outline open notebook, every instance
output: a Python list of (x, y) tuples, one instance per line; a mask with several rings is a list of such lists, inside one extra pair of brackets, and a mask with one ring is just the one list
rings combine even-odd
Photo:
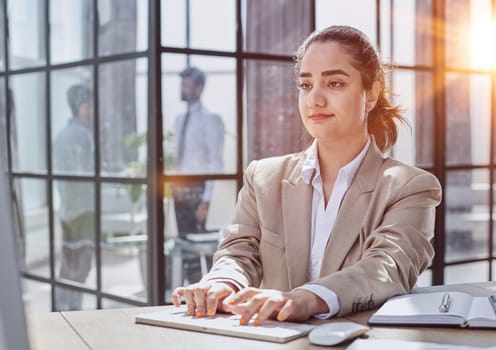
[(306, 336), (316, 325), (301, 323), (282, 322), (267, 320), (260, 326), (254, 326), (252, 321), (247, 326), (240, 326), (239, 321), (240, 317), (236, 315), (224, 314), (218, 314), (211, 317), (198, 318), (186, 315), (186, 307), (182, 306), (178, 308), (169, 308), (165, 310), (154, 312), (136, 315), (135, 320), (136, 323), (195, 331), (223, 335), (254, 339), (282, 343), (295, 339)]
[(401, 324), (414, 325), (435, 325), (484, 328), (496, 328), (496, 297), (476, 297), (466, 293), (460, 292), (435, 292), (433, 293), (424, 293), (403, 295), (391, 298), (375, 312), (369, 320), (369, 324), (397, 325)]

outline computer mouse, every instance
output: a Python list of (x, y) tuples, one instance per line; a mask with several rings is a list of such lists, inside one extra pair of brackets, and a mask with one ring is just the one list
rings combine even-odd
[(369, 328), (366, 326), (357, 323), (351, 322), (334, 322), (332, 323), (327, 323), (319, 326), (311, 331), (308, 336), (310, 343), (318, 345), (329, 346), (338, 344), (347, 340), (350, 340), (360, 336), (368, 332)]

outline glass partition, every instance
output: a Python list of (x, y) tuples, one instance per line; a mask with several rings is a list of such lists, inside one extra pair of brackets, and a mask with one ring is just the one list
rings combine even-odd
[(51, 311), (51, 295), (50, 286), (48, 283), (44, 283), (33, 280), (32, 279), (22, 278), (23, 302), (27, 313), (47, 313)]
[(94, 118), (94, 100), (92, 71), (90, 66), (80, 66), (75, 68), (55, 70), (51, 72), (51, 110), (52, 154), (52, 164), (53, 172), (57, 174), (84, 175), (94, 175), (95, 171)]
[(473, 75), (451, 73), (446, 75), (446, 110), (447, 114), (446, 127), (446, 156), (448, 165), (471, 164), (487, 164), (489, 161), (490, 139), (491, 101), (491, 76), (471, 74)]
[[(96, 288), (95, 243), (95, 222), (96, 218), (95, 205), (95, 186), (92, 182), (84, 181), (56, 180), (53, 185), (54, 211), (55, 225), (54, 240), (55, 268), (56, 278), (62, 282), (74, 284), (90, 288)], [(82, 308), (83, 293), (65, 288), (58, 288), (56, 300), (57, 310), (78, 310)]]
[(445, 269), (445, 284), (470, 283), (474, 283), (483, 281), (487, 280), (489, 266), (487, 262), (478, 262), (472, 263), (458, 265), (448, 266)]
[(161, 0), (162, 12), (162, 25), (161, 29), (163, 46), (184, 47), (199, 49), (227, 51), (234, 51), (236, 46), (235, 40), (236, 24), (235, 0), (217, 0), (214, 2), (199, 0)]
[[(92, 310), (96, 309), (96, 304), (97, 300), (96, 296), (86, 293), (62, 287), (55, 287), (55, 310), (60, 311), (65, 311), (88, 310)], [(78, 308), (66, 309), (66, 301), (69, 294), (69, 300), (78, 300)]]
[(50, 277), (49, 257), (50, 258), (49, 222), (47, 200), (47, 183), (45, 180), (21, 178), (15, 180), (13, 184), (14, 188), (13, 202), (14, 224), (16, 230), (19, 253), (22, 270), (41, 277)]
[[(212, 264), (212, 258), (222, 237), (222, 229), (231, 223), (237, 195), (236, 181), (224, 180), (206, 181), (203, 186), (211, 186), (211, 194), (204, 194), (200, 197), (194, 197), (191, 190), (189, 196), (180, 196), (179, 190), (185, 187), (192, 188), (197, 182), (184, 184), (168, 182), (164, 184), (164, 218), (165, 224), (164, 251), (167, 269), (165, 273), (167, 294), (166, 301), (170, 301), (170, 292), (175, 288), (182, 285), (198, 282), (201, 278), (210, 268)], [(207, 202), (206, 208), (201, 206)]]
[(132, 52), (143, 51), (148, 48), (148, 0), (121, 0), (117, 1), (111, 0), (98, 0), (98, 56), (105, 56)]
[(5, 69), (5, 63), (6, 65), (5, 58), (5, 42), (6, 38), (5, 33), (5, 25), (4, 8), (4, 4), (6, 0), (0, 0), (0, 71), (6, 70)]
[(446, 13), (446, 65), (450, 67), (488, 70), (495, 67), (496, 50), (493, 39), (496, 32), (496, 26), (494, 22), (492, 6), (491, 0), (465, 1), (447, 0), (445, 5)]
[(44, 19), (46, 0), (37, 1), (25, 0), (6, 0), (9, 19), (9, 38), (8, 43), (9, 61), (10, 69), (19, 69), (44, 65), (46, 62), (46, 33)]
[(165, 159), (164, 167), (166, 174), (198, 174), (231, 173), (235, 172), (237, 159), (236, 80), (236, 71), (234, 59), (217, 57), (164, 54), (162, 58), (163, 112), (164, 155)]
[(99, 102), (100, 157), (101, 173), (107, 176), (130, 177), (137, 177), (142, 178), (146, 176), (147, 143), (147, 115), (148, 107), (147, 103), (148, 95), (147, 77), (148, 71), (146, 59), (117, 61), (100, 65), (99, 70), (99, 82), (98, 86)]
[(408, 124), (403, 124), (399, 125), (398, 139), (393, 149), (392, 154), (396, 159), (403, 161), (409, 164), (425, 167), (431, 167), (434, 163), (434, 143), (435, 139), (434, 126), (433, 83), (433, 78), (432, 73), (398, 69), (393, 71), (393, 81), (392, 86), (394, 103), (399, 105), (403, 110)]
[(288, 0), (284, 1), (258, 0), (254, 1), (248, 0), (243, 0), (243, 29), (245, 50), (249, 52), (266, 53), (284, 55), (293, 55), (299, 45), (311, 31), (311, 1)]
[(309, 145), (311, 141), (302, 123), (298, 108), (298, 91), (292, 62), (280, 62), (257, 60), (246, 60), (245, 65), (245, 82), (246, 100), (245, 109), (246, 131), (246, 148), (247, 156), (245, 160), (244, 169), (249, 161), (266, 157), (301, 151)]
[[(494, 162), (494, 106), (494, 33), (490, 21), (495, 9), (494, 0), (447, 0), (439, 4), (431, 0), (351, 0), (347, 1), (247, 0), (38, 0), (0, 0), (0, 117), (9, 139), (9, 170), (14, 190), (14, 213), (26, 279), (37, 280), (31, 296), (39, 296), (42, 307), (55, 300), (50, 310), (141, 305), (169, 300), (171, 288), (196, 281), (208, 270), (223, 227), (228, 226), (247, 163), (254, 159), (300, 151), (310, 144), (299, 115), (292, 56), (298, 44), (314, 29), (336, 24), (357, 26), (380, 48), (384, 60), (401, 66), (387, 77), (395, 93), (392, 101), (400, 103), (411, 126), (401, 125), (398, 143), (391, 152), (392, 156), (436, 174), (444, 186), (444, 209), (445, 220), (437, 220), (435, 243), (446, 244), (444, 257), (439, 251), (431, 269), (420, 278), (419, 285), (438, 284), (464, 280), (463, 264), (477, 271), (472, 275), (483, 281), (493, 277), (496, 240), (489, 229), (496, 230), (491, 218)], [(160, 240), (164, 234), (165, 271), (161, 270), (161, 259), (148, 261), (147, 242)], [(61, 274), (69, 251), (85, 265), (83, 273)], [(148, 143), (148, 132), (152, 133), (162, 112), (162, 145)], [(148, 269), (164, 280), (168, 291), (160, 290), (164, 283), (147, 283)], [(164, 196), (158, 200), (150, 190), (165, 182)], [(445, 52), (445, 63), (437, 61), (434, 52)], [(445, 20), (445, 28), (440, 32), (437, 20)], [(75, 232), (86, 238), (69, 240)], [(149, 173), (148, 169), (163, 169), (163, 173)]]
[(16, 149), (17, 153), (12, 155), (16, 160), (13, 164), (13, 169), (19, 171), (42, 172), (46, 172), (47, 168), (46, 159), (46, 146), (47, 142), (46, 135), (46, 78), (45, 73), (41, 72), (15, 75), (10, 78), (10, 85), (12, 93), (11, 110), (11, 119), (14, 123), (11, 127), (11, 142), (17, 145)]
[(316, 8), (315, 13), (316, 28), (321, 29), (333, 25), (345, 25), (352, 26), (364, 32), (375, 45), (377, 43), (376, 24), (376, 8), (377, 0), (350, 0), (343, 2), (339, 2), (339, 6), (335, 1), (321, 0), (316, 0), (315, 3)]
[(50, 0), (50, 59), (52, 64), (75, 61), (93, 57), (93, 39), (94, 17), (93, 0), (74, 0), (70, 1), (62, 0)]
[(104, 183), (101, 189), (101, 236), (102, 274), (102, 289), (107, 293), (124, 297), (146, 301), (147, 297), (145, 278), (147, 271), (146, 245), (148, 236), (147, 227), (146, 186), (142, 184)]
[(450, 262), (465, 259), (488, 258), (489, 219), (489, 174), (487, 170), (480, 169), (478, 170), (452, 170), (447, 173), (447, 185), (444, 195), (446, 206), (445, 215), (446, 229), (446, 252), (445, 261)]
[(432, 66), (433, 50), (432, 44), (433, 40), (432, 33), (432, 24), (431, 20), (432, 12), (432, 0), (392, 0), (393, 8), (393, 24), (394, 28), (392, 33), (393, 39), (392, 43), (393, 47), (393, 62), (396, 64), (408, 65), (412, 66), (419, 65), (423, 65)]

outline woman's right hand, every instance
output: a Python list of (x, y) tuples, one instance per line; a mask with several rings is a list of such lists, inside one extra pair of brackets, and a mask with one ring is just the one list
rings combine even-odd
[(177, 307), (181, 306), (181, 298), (183, 298), (187, 306), (187, 314), (190, 316), (202, 317), (206, 315), (210, 316), (215, 314), (217, 310), (221, 311), (228, 312), (229, 305), (224, 302), (227, 297), (237, 292), (237, 288), (233, 284), (226, 282), (206, 281), (208, 282), (201, 282), (189, 285), (186, 287), (179, 287), (174, 290), (171, 297), (173, 305)]

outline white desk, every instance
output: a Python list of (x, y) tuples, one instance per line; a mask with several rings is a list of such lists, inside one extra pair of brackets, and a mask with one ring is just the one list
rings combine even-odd
[[(156, 307), (53, 313), (28, 315), (28, 321), (32, 350), (85, 349), (119, 349), (123, 350), (132, 349), (148, 350), (159, 349), (214, 349), (269, 350), (286, 349), (290, 350), (325, 349), (322, 347), (311, 345), (306, 337), (282, 344), (200, 333), (167, 328), (134, 324), (134, 316), (140, 313), (159, 310), (170, 306)], [(474, 346), (496, 346), (496, 330), (464, 329), (441, 327), (373, 327), (369, 332), (369, 339), (394, 339)], [(449, 290), (461, 290), (478, 295), (487, 295), (496, 292), (496, 282), (476, 284), (449, 286)], [(365, 324), (373, 311), (369, 311), (349, 315), (346, 319)], [(428, 288), (423, 290), (446, 290), (446, 286)], [(339, 346), (332, 349), (344, 349), (348, 344)], [(311, 322), (322, 323), (318, 319)]]

